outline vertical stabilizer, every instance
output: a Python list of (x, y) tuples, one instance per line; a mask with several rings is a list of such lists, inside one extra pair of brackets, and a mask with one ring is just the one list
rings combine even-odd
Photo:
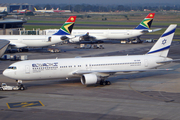
[(171, 24), (166, 30), (163, 34), (158, 40), (155, 44), (147, 54), (150, 55), (165, 57), (167, 57), (169, 50), (169, 49), (171, 45), (172, 41), (175, 31), (177, 24)]
[(153, 19), (155, 15), (155, 13), (150, 13), (145, 17), (147, 18), (143, 18), (145, 19), (134, 29), (149, 29), (150, 28), (153, 21)]
[(72, 31), (76, 18), (76, 16), (70, 16), (68, 19), (59, 30), (59, 31), (52, 35), (70, 35)]
[(37, 10), (34, 6), (34, 10), (37, 11)]

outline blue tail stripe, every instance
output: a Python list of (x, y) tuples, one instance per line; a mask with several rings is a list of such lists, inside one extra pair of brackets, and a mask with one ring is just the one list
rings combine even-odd
[(148, 29), (150, 28), (144, 27), (144, 26), (140, 24), (141, 25), (139, 25), (134, 29)]
[(149, 54), (159, 52), (170, 48), (170, 44), (169, 46), (163, 48), (150, 52), (146, 53)]
[(70, 35), (70, 34), (60, 29), (59, 31), (52, 35)]
[(165, 33), (160, 37), (164, 37), (169, 35), (175, 32), (176, 28), (166, 33)]

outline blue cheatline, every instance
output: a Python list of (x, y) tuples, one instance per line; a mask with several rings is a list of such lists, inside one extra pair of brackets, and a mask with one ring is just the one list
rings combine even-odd
[(169, 46), (163, 48), (150, 52), (146, 53), (149, 54), (159, 52), (170, 48), (170, 44)]
[(169, 35), (175, 32), (176, 28), (174, 28), (174, 29), (168, 32), (163, 34), (161, 37), (164, 37)]

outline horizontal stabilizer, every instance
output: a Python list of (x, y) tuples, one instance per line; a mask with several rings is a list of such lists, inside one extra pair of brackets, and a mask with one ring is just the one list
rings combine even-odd
[(156, 62), (159, 64), (162, 64), (174, 62), (180, 62), (180, 59), (174, 59), (172, 60), (164, 61), (160, 62)]
[(156, 29), (148, 30), (148, 32), (154, 32), (159, 31), (163, 28), (158, 28)]

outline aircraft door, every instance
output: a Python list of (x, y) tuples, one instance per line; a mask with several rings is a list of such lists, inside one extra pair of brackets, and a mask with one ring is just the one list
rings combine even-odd
[(46, 37), (41, 41), (46, 42), (51, 42), (52, 38), (50, 37)]
[(144, 61), (144, 66), (147, 67), (148, 67), (148, 60), (146, 58)]
[(126, 35), (131, 35), (133, 33), (131, 31), (127, 31)]
[(22, 42), (22, 38), (21, 37), (17, 39), (19, 40), (17, 41)]
[(86, 64), (86, 70), (91, 70), (91, 64)]
[(26, 74), (30, 74), (30, 69), (29, 65), (26, 65), (25, 68), (25, 72)]
[(110, 34), (109, 29), (105, 32), (104, 33), (106, 37), (107, 37), (111, 36), (108, 34)]
[(48, 41), (46, 42), (51, 42), (51, 37), (48, 37)]

